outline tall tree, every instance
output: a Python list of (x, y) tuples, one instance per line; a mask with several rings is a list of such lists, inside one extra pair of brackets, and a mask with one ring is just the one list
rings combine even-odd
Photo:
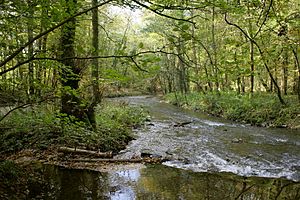
[[(60, 78), (62, 87), (61, 94), (61, 113), (66, 115), (75, 117), (80, 120), (84, 120), (85, 117), (83, 109), (81, 106), (80, 97), (78, 92), (80, 77), (80, 68), (76, 66), (74, 58), (75, 56), (75, 51), (74, 44), (75, 46), (76, 23), (76, 19), (72, 18), (71, 20), (62, 26), (60, 46), (60, 57), (62, 65), (60, 71)], [(75, 14), (77, 10), (77, 0), (65, 0), (65, 12), (68, 18), (69, 17)]]

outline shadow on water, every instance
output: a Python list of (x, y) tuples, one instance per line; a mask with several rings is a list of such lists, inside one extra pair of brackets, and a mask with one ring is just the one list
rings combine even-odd
[(98, 172), (87, 170), (81, 170), (67, 169), (50, 165), (44, 165), (43, 182), (48, 185), (46, 190), (40, 191), (33, 186), (29, 187), (31, 190), (30, 199), (59, 199), (63, 200), (100, 199), (125, 200), (138, 199), (185, 199), (189, 200), (198, 199), (196, 200), (245, 199), (251, 200), (257, 199), (264, 200), (287, 199), (300, 200), (300, 183), (282, 179), (261, 178), (253, 177), (248, 178), (226, 173), (200, 173), (158, 165), (151, 165), (141, 169), (130, 169), (111, 172)]

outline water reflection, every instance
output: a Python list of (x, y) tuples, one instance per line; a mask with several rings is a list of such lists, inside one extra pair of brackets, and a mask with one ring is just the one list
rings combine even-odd
[(30, 186), (31, 194), (30, 199), (70, 199), (74, 200), (85, 199), (111, 199), (115, 200), (148, 199), (165, 199), (208, 200), (233, 199), (248, 200), (261, 199), (259, 200), (286, 199), (300, 200), (300, 182), (294, 182), (289, 180), (283, 179), (257, 178), (253, 177), (248, 178), (226, 173), (197, 173), (190, 171), (168, 167), (161, 165), (151, 165), (141, 169), (133, 169), (102, 173), (88, 170), (73, 170), (52, 166), (45, 166), (43, 174), (43, 180), (47, 187), (43, 187), (42, 191), (38, 191), (34, 186)]

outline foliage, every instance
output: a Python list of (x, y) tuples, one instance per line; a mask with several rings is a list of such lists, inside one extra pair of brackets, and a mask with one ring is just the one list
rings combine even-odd
[(220, 93), (209, 93), (205, 95), (200, 93), (193, 93), (184, 95), (172, 93), (164, 96), (166, 100), (173, 104), (199, 111), (206, 112), (212, 115), (219, 116), (232, 120), (247, 123), (254, 125), (263, 126), (282, 127), (299, 128), (300, 124), (299, 114), (300, 112), (300, 106), (295, 96), (290, 95), (287, 99), (288, 101), (288, 105), (284, 106), (280, 104), (276, 97), (272, 94), (262, 93), (255, 93), (251, 95), (241, 95), (231, 92), (224, 92)]
[(107, 103), (98, 108), (96, 118), (98, 126), (96, 130), (94, 131), (88, 128), (84, 122), (75, 122), (68, 118), (63, 117), (51, 107), (47, 106), (40, 106), (13, 113), (1, 123), (0, 148), (0, 153), (10, 153), (22, 150), (22, 149), (31, 148), (44, 149), (54, 145), (65, 145), (73, 147), (79, 147), (104, 151), (112, 151), (116, 152), (124, 148), (128, 142), (132, 139), (131, 132), (132, 127), (138, 127), (145, 119), (145, 112), (140, 108), (130, 107), (124, 103), (119, 105), (115, 103)]
[(100, 107), (98, 107), (96, 112), (97, 130), (95, 131), (88, 130), (79, 126), (79, 128), (73, 125), (66, 127), (71, 130), (65, 131), (63, 139), (68, 145), (73, 146), (83, 146), (89, 149), (104, 151), (110, 151), (117, 152), (122, 149), (124, 149), (128, 142), (132, 140), (131, 129), (139, 126), (145, 121), (146, 117), (145, 112), (142, 108), (136, 107), (130, 107), (125, 103), (107, 102)]

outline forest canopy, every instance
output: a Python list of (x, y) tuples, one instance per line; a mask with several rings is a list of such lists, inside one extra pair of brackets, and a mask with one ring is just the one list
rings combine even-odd
[(122, 92), (161, 93), (174, 93), (188, 94), (192, 92), (206, 93), (233, 92), (239, 94), (250, 94), (260, 92), (275, 94), (282, 105), (287, 105), (285, 95), (297, 95), (300, 101), (300, 68), (299, 63), (300, 21), (299, 1), (268, 0), (234, 1), (213, 0), (209, 1), (161, 0), (145, 1), (131, 0), (127, 1), (73, 0), (25, 0), (15, 1), (1, 0), (0, 37), (0, 64), (2, 104), (10, 104), (16, 102), (20, 105), (37, 103), (50, 100), (59, 105), (62, 115), (73, 116), (77, 119), (95, 123), (94, 114), (96, 106), (104, 96), (115, 95)]

